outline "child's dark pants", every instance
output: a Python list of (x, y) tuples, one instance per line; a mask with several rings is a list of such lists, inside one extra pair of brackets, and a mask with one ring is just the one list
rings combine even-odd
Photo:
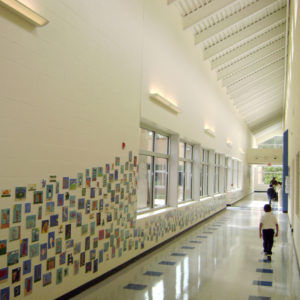
[(263, 243), (264, 251), (267, 255), (271, 255), (272, 254), (272, 250), (274, 238), (274, 230), (272, 229), (263, 229)]

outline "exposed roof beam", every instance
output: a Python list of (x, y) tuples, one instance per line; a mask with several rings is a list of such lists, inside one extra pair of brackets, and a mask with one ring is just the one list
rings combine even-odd
[(280, 60), (284, 58), (285, 54), (285, 48), (281, 50), (276, 52), (270, 55), (243, 69), (242, 69), (228, 77), (222, 80), (223, 86), (227, 86), (250, 74), (255, 72), (260, 69), (262, 69), (275, 62)]
[(269, 65), (263, 69), (259, 70), (259, 71), (252, 74), (246, 77), (245, 77), (239, 81), (237, 81), (230, 85), (228, 85), (228, 88), (240, 88), (250, 83), (255, 80), (259, 80), (263, 77), (267, 76), (270, 73), (276, 71), (276, 70), (284, 67), (284, 61), (285, 60), (281, 59), (280, 60), (276, 62)]
[(263, 130), (267, 129), (267, 128), (272, 126), (278, 123), (282, 123), (282, 112), (281, 112), (277, 114), (272, 116), (267, 120), (266, 120), (254, 127), (252, 127), (252, 130), (253, 134), (257, 134)]
[(244, 104), (243, 106), (236, 106), (237, 110), (241, 113), (244, 113), (249, 111), (255, 108), (264, 106), (270, 104), (282, 104), (281, 101), (281, 97), (277, 96), (269, 98), (267, 98), (263, 100), (261, 99), (256, 99), (248, 104)]
[(213, 60), (211, 63), (212, 69), (216, 68), (233, 60), (240, 56), (244, 55), (248, 52), (249, 52), (253, 49), (266, 44), (273, 40), (277, 40), (278, 39), (284, 35), (286, 31), (286, 27), (285, 23), (283, 23), (278, 26), (273, 28), (269, 31), (267, 33), (263, 34), (256, 38), (244, 44), (237, 48), (236, 48), (222, 56)]
[[(255, 14), (269, 6), (273, 4), (274, 4), (274, 0), (264, 0), (262, 1), (258, 1), (251, 5), (250, 5), (239, 11), (227, 18), (222, 20), (213, 26), (209, 27), (205, 31), (201, 32), (195, 36), (195, 44), (201, 43), (202, 42), (210, 38), (220, 32), (230, 27), (246, 18), (247, 18)], [(189, 26), (195, 25), (198, 22), (202, 19), (198, 19), (196, 23)], [(183, 28), (186, 29), (190, 27), (188, 27)]]
[(183, 27), (184, 29), (188, 28), (192, 26), (198, 22), (223, 9), (229, 5), (233, 4), (237, 0), (224, 0), (220, 1), (219, 0), (215, 1), (212, 1), (208, 3), (204, 6), (198, 9), (184, 17), (183, 18)]
[(242, 68), (243, 68), (254, 63), (263, 58), (269, 55), (282, 49), (285, 49), (285, 40), (286, 39), (282, 38), (277, 41), (252, 53), (248, 55), (243, 57), (237, 61), (226, 67), (225, 68), (218, 71), (218, 79), (221, 79), (226, 77), (226, 76), (236, 72)]
[(285, 20), (286, 16), (286, 9), (284, 8), (279, 10), (271, 15), (267, 17), (262, 19), (241, 31), (238, 32), (224, 39), (223, 41), (219, 42), (205, 50), (204, 51), (204, 59), (208, 59), (222, 52), (236, 44), (241, 43), (243, 40), (248, 39), (259, 35), (259, 32), (266, 31), (267, 28), (281, 22)]
[[(256, 120), (261, 118), (261, 117), (266, 115), (266, 111), (261, 109), (261, 107), (251, 110), (248, 110), (248, 112), (243, 114), (239, 114), (248, 122), (250, 122), (254, 123), (256, 118)], [(279, 111), (282, 107), (282, 105), (273, 105), (268, 108), (268, 114), (272, 114)], [(250, 121), (249, 119), (250, 117)]]
[(250, 84), (244, 85), (227, 87), (227, 92), (229, 95), (233, 95), (235, 93), (240, 92), (242, 93), (246, 91), (246, 90), (250, 90), (256, 84), (258, 84), (264, 81), (274, 77), (275, 78), (278, 74), (282, 75), (284, 71), (284, 69), (285, 68), (281, 67), (277, 69), (262, 77), (263, 78), (258, 78), (249, 83)]
[(253, 129), (251, 128), (256, 128), (261, 125), (268, 121), (269, 120), (273, 118), (273, 116), (278, 114), (282, 113), (282, 109), (280, 108), (279, 108), (272, 110), (269, 115), (263, 114), (256, 114), (256, 117), (250, 117), (250, 121), (248, 116), (247, 121), (247, 123), (251, 131)]

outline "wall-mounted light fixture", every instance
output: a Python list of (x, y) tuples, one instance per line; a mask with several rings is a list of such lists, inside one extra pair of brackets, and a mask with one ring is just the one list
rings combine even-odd
[(239, 149), (238, 149), (241, 154), (245, 154), (244, 150), (240, 147)]
[(157, 93), (150, 93), (150, 98), (165, 106), (169, 109), (176, 113), (179, 113), (180, 111), (179, 107), (174, 103), (168, 99), (164, 97)]
[(215, 137), (215, 131), (211, 128), (207, 126), (205, 126), (204, 130), (206, 134), (211, 135), (209, 136)]
[(226, 143), (228, 147), (232, 147), (232, 141), (228, 139), (226, 142)]
[(44, 18), (31, 9), (20, 2), (16, 0), (0, 0), (0, 4), (6, 7), (12, 11), (25, 19), (31, 23), (36, 26), (42, 26), (46, 25), (49, 21)]

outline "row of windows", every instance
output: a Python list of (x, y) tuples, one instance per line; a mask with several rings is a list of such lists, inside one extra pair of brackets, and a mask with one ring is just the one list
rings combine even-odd
[[(141, 128), (140, 133), (140, 149), (138, 167), (138, 210), (164, 207), (168, 205), (168, 195), (170, 176), (174, 175), (174, 161), (177, 168), (177, 203), (196, 199), (193, 190), (193, 184), (200, 190), (195, 193), (201, 198), (214, 194), (224, 193), (241, 187), (240, 173), (241, 169), (239, 161), (207, 149), (198, 149), (197, 153), (194, 152), (196, 146), (186, 142), (177, 140), (170, 148), (170, 136), (155, 131)], [(195, 164), (196, 156), (201, 154), (201, 159), (200, 164)], [(212, 182), (212, 191), (210, 191), (211, 180)], [(171, 154), (176, 152), (176, 156)], [(173, 167), (170, 168), (171, 161)], [(199, 182), (195, 182), (196, 177)]]

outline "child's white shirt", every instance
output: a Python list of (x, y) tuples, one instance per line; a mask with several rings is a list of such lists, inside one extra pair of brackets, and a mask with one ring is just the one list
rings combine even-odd
[(278, 224), (277, 218), (270, 212), (266, 212), (261, 218), (260, 222), (262, 225), (262, 229), (276, 229), (276, 224)]

